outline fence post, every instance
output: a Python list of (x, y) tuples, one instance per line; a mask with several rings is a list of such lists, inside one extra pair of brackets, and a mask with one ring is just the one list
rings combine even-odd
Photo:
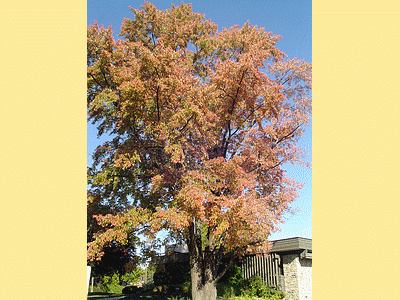
[(89, 266), (87, 266), (87, 295), (89, 292), (89, 287), (91, 272), (91, 267)]

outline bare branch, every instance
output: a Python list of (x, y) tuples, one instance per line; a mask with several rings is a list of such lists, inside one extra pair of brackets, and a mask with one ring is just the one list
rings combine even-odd
[(295, 127), (290, 133), (285, 136), (281, 137), (278, 141), (276, 141), (275, 145), (273, 145), (272, 144), (271, 149), (275, 148), (278, 144), (285, 140), (294, 134), (296, 130), (300, 128), (301, 125), (299, 125)]
[(107, 86), (111, 88), (112, 87), (109, 83), (106, 77), (106, 75), (103, 69), (104, 68), (100, 68), (101, 74), (103, 75), (105, 82), (107, 85)]
[(157, 86), (156, 97), (157, 114), (158, 123), (160, 120), (160, 115), (159, 100), (159, 86)]
[(183, 127), (179, 129), (179, 132), (181, 132), (186, 128), (190, 121), (194, 116), (194, 114), (192, 114), (192, 116), (188, 119), (186, 123)]
[[(224, 276), (227, 271), (231, 266), (233, 264), (234, 260), (237, 256), (236, 255), (232, 255), (232, 256), (229, 261), (229, 262), (217, 277), (216, 276), (215, 282), (217, 282)], [(236, 249), (232, 252), (235, 253), (240, 249)]]
[(104, 89), (104, 88), (96, 79), (93, 75), (92, 73), (88, 73), (99, 86)]

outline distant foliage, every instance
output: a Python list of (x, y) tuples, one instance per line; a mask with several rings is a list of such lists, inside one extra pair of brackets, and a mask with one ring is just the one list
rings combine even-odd
[(166, 265), (163, 270), (155, 273), (153, 277), (154, 283), (156, 285), (182, 284), (185, 282), (190, 280), (190, 269), (189, 264), (175, 263), (171, 264), (166, 264)]
[[(128, 272), (122, 275), (118, 272), (116, 272), (111, 275), (104, 275), (97, 278), (98, 281), (96, 290), (109, 293), (114, 293), (119, 294), (123, 292), (124, 286), (121, 284), (126, 283), (134, 284), (139, 281), (141, 276), (144, 274), (144, 270), (140, 268), (136, 268), (130, 272)], [(129, 289), (135, 290), (135, 287), (129, 286), (128, 285)]]
[(118, 273), (116, 273), (111, 276), (103, 276), (102, 280), (101, 289), (103, 292), (120, 294), (121, 293), (123, 288), (120, 284), (120, 277)]
[(142, 268), (138, 267), (129, 272), (127, 272), (120, 277), (120, 281), (123, 282), (134, 284), (139, 282), (141, 279), (141, 278), (145, 273), (145, 272)]

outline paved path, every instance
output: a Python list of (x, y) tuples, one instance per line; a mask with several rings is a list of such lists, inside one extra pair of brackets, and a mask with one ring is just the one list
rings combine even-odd
[[(100, 298), (96, 298), (96, 300), (117, 300), (124, 299), (128, 296), (117, 296), (119, 297), (114, 297)], [(87, 299), (90, 300), (90, 298)]]

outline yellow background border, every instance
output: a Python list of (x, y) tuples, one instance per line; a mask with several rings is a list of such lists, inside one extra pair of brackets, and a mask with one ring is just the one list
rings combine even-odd
[[(392, 5), (393, 1), (334, 1), (327, 4), (320, 0), (313, 2), (313, 241), (314, 250), (313, 291), (314, 299), (396, 299), (400, 266), (397, 247), (399, 243), (399, 150), (399, 115), (398, 88), (399, 10)], [(65, 3), (20, 1), (3, 5), (1, 13), (1, 90), (2, 94), (1, 125), (1, 192), (2, 196), (1, 223), (1, 299), (84, 299), (86, 294), (86, 237), (85, 233), (86, 211), (86, 125), (85, 92), (86, 2), (73, 0)]]
[(399, 12), (389, 1), (372, 2), (358, 1), (313, 1), (313, 182), (313, 299), (398, 299), (397, 288), (400, 268), (398, 255), (399, 235), (399, 152), (398, 148), (399, 134), (399, 40)]
[(86, 1), (70, 1), (63, 3), (45, 2), (11, 1), (2, 5), (1, 16), (1, 106), (1, 218), (1, 248), (0, 263), (2, 275), (1, 280), (0, 299), (86, 299), (86, 154)]

